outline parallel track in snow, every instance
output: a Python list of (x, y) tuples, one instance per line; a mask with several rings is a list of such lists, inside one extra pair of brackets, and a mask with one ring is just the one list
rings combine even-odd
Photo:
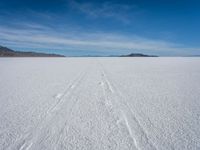
[(105, 68), (104, 70), (103, 65), (100, 64), (100, 67), (102, 71), (102, 75), (104, 82), (107, 86), (109, 90), (110, 94), (110, 99), (114, 100), (112, 102), (114, 106), (115, 104), (115, 109), (119, 109), (117, 110), (120, 111), (120, 115), (125, 123), (125, 124), (130, 135), (134, 142), (135, 146), (138, 150), (142, 149), (149, 150), (157, 150), (157, 149), (154, 144), (150, 141), (147, 134), (144, 130), (142, 126), (139, 122), (137, 118), (135, 116), (133, 112), (125, 101), (125, 97), (114, 85), (111, 81), (106, 73)]
[(0, 94), (0, 149), (7, 150), (66, 150), (112, 150), (157, 150), (161, 149), (165, 150), (172, 149), (183, 150), (200, 148), (200, 132), (199, 127), (200, 122), (199, 100), (200, 82), (199, 78), (200, 70), (197, 66), (200, 62), (199, 59), (189, 58), (85, 58), (47, 59), (6, 59), (6, 61), (1, 60), (0, 65), (3, 71), (0, 74), (1, 83)]
[[(39, 142), (43, 142), (44, 139), (45, 141), (45, 138), (48, 138), (48, 134), (52, 134), (50, 133), (53, 127), (57, 125), (58, 124), (55, 124), (53, 125), (55, 118), (59, 116), (58, 115), (62, 114), (61, 110), (65, 104), (66, 102), (69, 108), (64, 110), (69, 111), (71, 112), (77, 100), (72, 100), (72, 102), (70, 104), (69, 102), (74, 96), (74, 92), (79, 86), (86, 76), (88, 69), (86, 69), (77, 76), (68, 87), (62, 95), (58, 98), (56, 99), (55, 97), (56, 102), (53, 106), (49, 107), (45, 113), (45, 115), (43, 118), (42, 122), (33, 130), (28, 132), (23, 136), (15, 142), (16, 143), (7, 148), (11, 150), (15, 149), (24, 150), (32, 149), (32, 148), (34, 144), (37, 145), (38, 143)], [(38, 141), (38, 138), (44, 137), (41, 140), (41, 141)], [(66, 120), (64, 124), (66, 124), (67, 121)], [(61, 121), (61, 120), (62, 119), (58, 120)], [(57, 129), (60, 130), (60, 128)], [(45, 130), (46, 132), (46, 133), (44, 132)]]

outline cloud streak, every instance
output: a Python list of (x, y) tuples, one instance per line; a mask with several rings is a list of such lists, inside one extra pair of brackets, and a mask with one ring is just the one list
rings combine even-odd
[(131, 12), (137, 13), (136, 12), (136, 6), (131, 5), (133, 6), (122, 4), (118, 4), (107, 2), (102, 3), (97, 5), (93, 3), (89, 2), (85, 3), (87, 2), (81, 3), (74, 0), (70, 1), (69, 2), (69, 3), (72, 8), (77, 10), (85, 14), (90, 17), (95, 18), (103, 18), (114, 19), (126, 24), (130, 22), (130, 18), (128, 14)]
[(143, 50), (147, 51), (156, 53), (165, 51), (169, 52), (186, 53), (189, 51), (199, 51), (199, 48), (186, 48), (182, 45), (164, 41), (144, 38), (136, 36), (125, 35), (112, 33), (96, 32), (90, 33), (86, 33), (82, 31), (68, 31), (61, 33), (56, 32), (54, 29), (37, 24), (32, 24), (25, 23), (19, 28), (0, 27), (0, 43), (5, 44), (3, 45), (19, 48), (23, 47), (28, 49), (32, 48), (43, 49), (41, 48), (52, 49), (60, 49), (65, 50), (69, 49), (80, 50), (94, 50), (98, 52), (105, 51), (112, 51), (119, 52), (123, 53), (123, 51), (138, 51), (138, 52)]

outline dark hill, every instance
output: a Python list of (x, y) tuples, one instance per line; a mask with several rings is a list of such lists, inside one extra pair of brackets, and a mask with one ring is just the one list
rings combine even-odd
[(29, 52), (15, 51), (10, 49), (6, 47), (0, 46), (0, 57), (65, 57), (64, 55), (54, 54), (41, 53), (33, 52)]
[(157, 57), (159, 56), (152, 55), (148, 55), (140, 53), (130, 53), (132, 54), (124, 55), (119, 56), (122, 57)]

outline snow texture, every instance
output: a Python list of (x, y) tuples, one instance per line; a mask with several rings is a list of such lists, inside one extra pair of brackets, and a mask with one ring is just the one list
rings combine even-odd
[(195, 150), (200, 149), (200, 58), (180, 58), (175, 58), (4, 58), (0, 59), (0, 149), (5, 150), (60, 150), (64, 149), (71, 150), (104, 150), (108, 149), (119, 150)]

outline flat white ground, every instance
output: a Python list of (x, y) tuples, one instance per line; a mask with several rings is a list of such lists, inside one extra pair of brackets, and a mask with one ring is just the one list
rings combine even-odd
[(162, 150), (177, 149), (181, 150), (188, 149), (200, 149), (200, 58), (2, 58), (0, 61), (0, 149), (17, 150), (28, 150), (55, 149), (59, 150), (66, 149), (104, 150), (108, 149), (119, 150), (138, 150)]

